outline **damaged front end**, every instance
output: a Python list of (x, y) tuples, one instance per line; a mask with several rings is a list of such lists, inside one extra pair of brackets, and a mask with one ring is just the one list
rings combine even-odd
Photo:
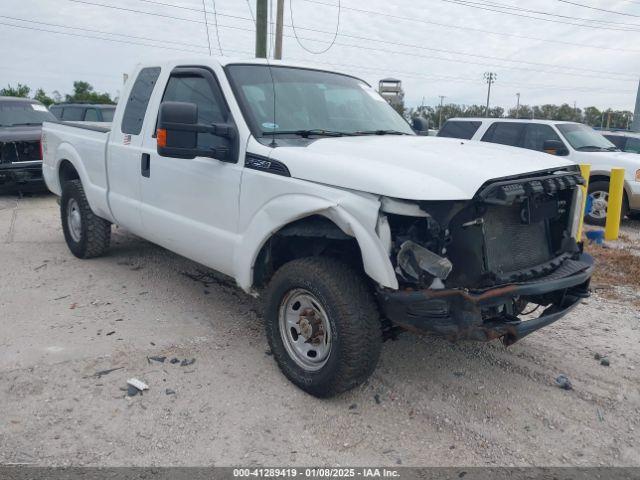
[[(576, 238), (583, 199), (581, 186), (584, 182), (577, 169), (570, 168), (490, 181), (483, 185), (472, 200), (408, 202), (383, 198), (381, 213), (387, 233), (389, 253), (401, 285), (399, 290), (379, 288), (378, 298), (385, 316), (396, 326), (412, 331), (436, 333), (450, 339), (490, 340), (500, 338), (508, 345), (565, 315), (583, 298), (588, 296), (588, 287), (593, 268), (593, 259), (584, 253)], [(526, 311), (543, 308), (538, 318), (531, 318)]]
[[(42, 171), (42, 158), (39, 139), (17, 140), (9, 140), (5, 138), (0, 138), (0, 188), (4, 189), (15, 188), (20, 188), (35, 185), (41, 187), (44, 185)], [(7, 137), (10, 135), (6, 134), (3, 136)]]

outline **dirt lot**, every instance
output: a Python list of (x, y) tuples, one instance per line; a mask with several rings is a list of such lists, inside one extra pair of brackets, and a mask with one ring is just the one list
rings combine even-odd
[[(280, 373), (268, 351), (257, 301), (223, 282), (214, 281), (202, 267), (117, 229), (109, 256), (82, 262), (69, 254), (60, 231), (57, 204), (51, 195), (20, 199), (4, 196), (0, 198), (0, 462), (45, 465), (422, 465), (456, 466), (487, 465), (640, 465), (640, 319), (637, 288), (599, 285), (595, 295), (568, 317), (506, 349), (500, 343), (454, 345), (442, 340), (407, 335), (385, 345), (380, 365), (368, 384), (333, 400), (316, 400), (293, 387)], [(146, 381), (151, 389), (142, 396), (127, 398), (122, 389), (131, 376)], [(574, 390), (559, 389), (553, 380), (560, 374), (570, 377)], [(626, 237), (638, 243), (639, 223), (626, 226)], [(196, 360), (190, 367), (168, 362), (172, 358)], [(602, 366), (594, 354), (607, 356), (611, 366)], [(168, 356), (164, 363), (147, 360), (147, 356)], [(100, 377), (95, 372), (121, 368)]]

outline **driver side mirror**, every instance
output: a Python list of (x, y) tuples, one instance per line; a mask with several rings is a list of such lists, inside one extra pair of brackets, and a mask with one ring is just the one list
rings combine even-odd
[(569, 155), (569, 151), (562, 141), (556, 140), (546, 140), (543, 144), (543, 151), (549, 154), (559, 156), (565, 156)]
[[(198, 156), (209, 157), (228, 162), (236, 162), (231, 154), (233, 141), (236, 136), (236, 130), (234, 125), (216, 123), (208, 125), (198, 123), (198, 107), (196, 103), (166, 101), (160, 104), (157, 133), (157, 151), (160, 156), (188, 159), (192, 159)], [(198, 148), (198, 133), (208, 133), (226, 139), (225, 146), (206, 149)]]

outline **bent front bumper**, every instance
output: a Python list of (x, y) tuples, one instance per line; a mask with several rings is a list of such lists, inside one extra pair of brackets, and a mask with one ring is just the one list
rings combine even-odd
[[(593, 258), (583, 253), (578, 260), (568, 260), (563, 266), (551, 274), (527, 283), (512, 284), (476, 292), (456, 289), (430, 290), (400, 290), (378, 289), (377, 296), (384, 314), (392, 323), (402, 328), (420, 333), (434, 333), (455, 341), (465, 339), (485, 341), (501, 338), (505, 345), (509, 345), (529, 334), (556, 321), (571, 311), (581, 299), (589, 296), (589, 284), (593, 271)], [(517, 298), (547, 306), (540, 316), (534, 319), (522, 320), (509, 310)]]

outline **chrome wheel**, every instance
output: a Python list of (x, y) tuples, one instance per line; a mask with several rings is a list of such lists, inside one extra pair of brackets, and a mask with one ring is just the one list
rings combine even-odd
[(608, 199), (608, 192), (604, 191), (595, 191), (590, 193), (591, 203), (591, 210), (588, 215), (595, 219), (605, 219), (607, 215)]
[(68, 230), (74, 242), (80, 242), (81, 239), (82, 229), (81, 215), (79, 206), (77, 202), (74, 198), (70, 198), (67, 204), (67, 220)]
[(305, 289), (298, 288), (289, 291), (284, 297), (279, 308), (279, 329), (284, 346), (290, 358), (299, 366), (307, 371), (318, 371), (327, 363), (331, 349), (331, 327), (326, 313), (315, 296)]

